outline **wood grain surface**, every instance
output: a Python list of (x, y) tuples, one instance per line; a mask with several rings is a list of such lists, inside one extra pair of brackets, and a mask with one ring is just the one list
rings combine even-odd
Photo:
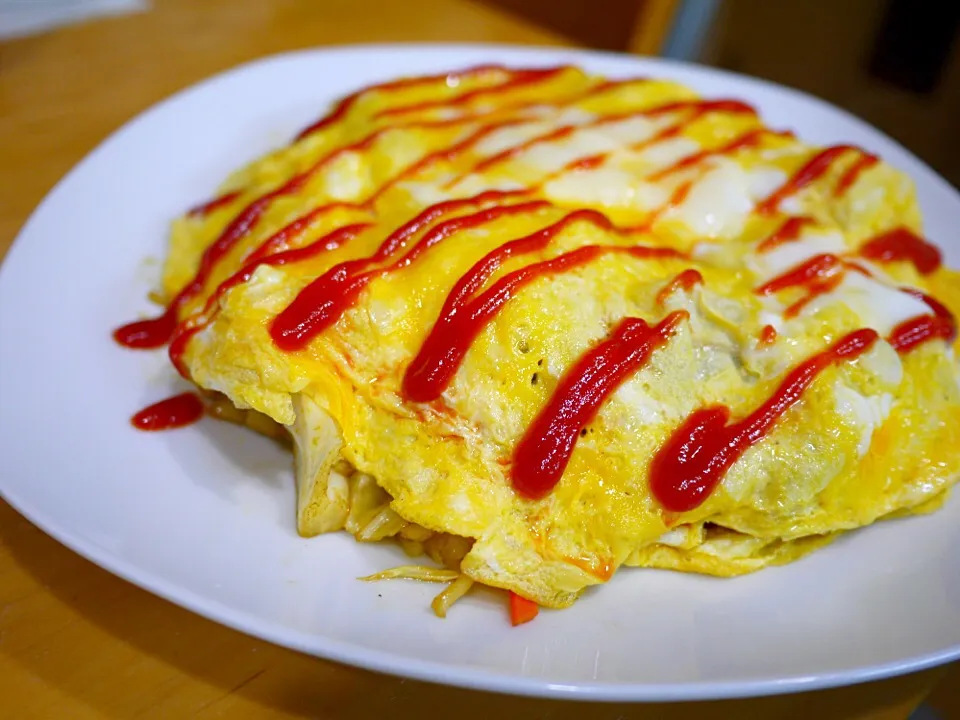
[[(486, 694), (387, 677), (307, 657), (237, 633), (173, 605), (111, 575), (48, 538), (0, 500), (0, 718), (116, 718), (392, 718), (454, 717), (463, 720), (489, 716), (589, 720), (604, 718), (784, 718), (903, 720), (944, 672), (935, 670), (853, 688), (752, 700), (678, 705), (588, 705)], [(498, 10), (463, 0), (416, 0), (364, 3), (347, 0), (156, 0), (148, 13), (98, 21), (0, 45), (0, 258), (29, 214), (62, 175), (118, 126), (162, 98), (209, 75), (255, 57), (291, 49), (361, 42), (414, 41), (490, 41), (535, 44), (567, 44), (564, 39)]]

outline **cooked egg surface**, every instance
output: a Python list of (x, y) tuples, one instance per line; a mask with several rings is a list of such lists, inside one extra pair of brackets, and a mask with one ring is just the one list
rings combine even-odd
[[(346, 528), (365, 541), (395, 535), (411, 552), (429, 552), (430, 538), (460, 538), (453, 561), (469, 577), (556, 608), (570, 605), (587, 586), (607, 582), (623, 564), (730, 576), (795, 559), (849, 530), (939, 502), (960, 471), (960, 391), (948, 310), (960, 307), (958, 275), (932, 262), (910, 179), (856, 147), (814, 148), (764, 124), (751, 107), (730, 98), (703, 99), (676, 83), (647, 79), (605, 80), (571, 68), (522, 70), (490, 67), (361, 90), (293, 142), (228, 177), (219, 200), (174, 222), (161, 288), (180, 322), (170, 354), (199, 388), (224, 394), (239, 410), (286, 426), (295, 443), (299, 531), (306, 536)], [(692, 433), (680, 459), (663, 457), (691, 422), (719, 409), (726, 413), (710, 427), (736, 438), (737, 450), (687, 477), (682, 474), (715, 451), (706, 436)], [(850, 336), (863, 341), (857, 352), (819, 361)]]

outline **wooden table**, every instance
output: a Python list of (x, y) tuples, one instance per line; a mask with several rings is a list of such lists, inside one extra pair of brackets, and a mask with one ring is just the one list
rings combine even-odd
[[(234, 718), (339, 718), (448, 716), (463, 720), (489, 716), (536, 718), (788, 718), (905, 719), (941, 675), (936, 670), (854, 688), (746, 701), (674, 706), (583, 705), (485, 694), (386, 677), (314, 659), (241, 635), (157, 598), (101, 570), (50, 539), (0, 501), (0, 717), (9, 718)], [(0, 257), (36, 203), (70, 167), (119, 125), (158, 100), (206, 76), (260, 55), (310, 46), (381, 41), (487, 41), (567, 45), (565, 40), (498, 11), (462, 0), (380, 0), (375, 6), (350, 0), (156, 0), (150, 13), (106, 20), (0, 45)]]

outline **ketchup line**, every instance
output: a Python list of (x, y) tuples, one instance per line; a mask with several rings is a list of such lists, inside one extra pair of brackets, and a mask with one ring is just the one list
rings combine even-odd
[(298, 190), (306, 181), (306, 176), (301, 174), (293, 177), (281, 186), (249, 203), (226, 227), (214, 242), (203, 251), (196, 274), (177, 294), (159, 317), (133, 322), (118, 328), (113, 335), (120, 344), (133, 348), (157, 348), (168, 342), (176, 328), (178, 310), (201, 291), (216, 265), (257, 222), (274, 198)]
[(757, 115), (757, 109), (742, 101), (736, 99), (722, 98), (713, 100), (681, 100), (668, 103), (646, 110), (646, 114), (654, 115), (673, 112), (691, 108), (703, 108), (702, 113), (715, 112), (723, 112), (735, 114), (746, 114)]
[(208, 300), (205, 312), (228, 290), (237, 285), (248, 281), (257, 268), (262, 265), (279, 266), (294, 262), (302, 261), (315, 256), (321, 251), (331, 251), (340, 247), (370, 227), (373, 223), (357, 223), (337, 228), (311, 243), (302, 247), (250, 257), (241, 268), (222, 282)]
[(852, 163), (839, 179), (834, 189), (834, 197), (841, 197), (848, 189), (854, 185), (860, 174), (879, 162), (879, 158), (875, 155), (864, 152), (857, 160)]
[(803, 310), (806, 307), (820, 296), (827, 294), (836, 290), (843, 281), (845, 274), (842, 270), (827, 277), (823, 280), (819, 280), (809, 284), (806, 295), (787, 307), (784, 313), (784, 317), (788, 319), (798, 316)]
[(418, 402), (430, 402), (440, 397), (455, 375), (472, 343), (493, 318), (519, 290), (539, 278), (572, 270), (608, 254), (621, 253), (641, 258), (684, 258), (684, 254), (671, 248), (641, 246), (587, 245), (549, 259), (517, 269), (501, 278), (478, 297), (470, 299), (510, 257), (543, 251), (559, 233), (578, 221), (589, 222), (608, 231), (615, 231), (614, 224), (598, 211), (582, 209), (571, 212), (558, 221), (533, 233), (513, 240), (490, 251), (459, 279), (448, 295), (438, 317), (416, 356), (405, 371), (401, 390), (406, 399)]
[[(227, 226), (218, 238), (203, 253), (197, 273), (178, 293), (159, 317), (127, 324), (114, 332), (114, 338), (122, 345), (133, 348), (154, 349), (170, 341), (178, 322), (178, 313), (183, 306), (203, 290), (217, 263), (251, 230), (257, 225), (261, 217), (276, 198), (298, 192), (317, 171), (343, 154), (368, 148), (383, 133), (391, 127), (371, 134), (357, 142), (331, 151), (306, 170), (294, 176), (279, 187), (251, 201)], [(508, 120), (480, 130), (456, 145), (427, 155), (406, 168), (376, 191), (364, 204), (332, 203), (315, 209), (331, 209), (335, 207), (351, 207), (363, 208), (371, 204), (392, 185), (406, 177), (409, 172), (415, 172), (439, 159), (446, 158), (464, 150), (497, 127), (508, 124)]]
[[(255, 199), (235, 218), (221, 235), (204, 253), (198, 273), (176, 296), (164, 315), (154, 321), (143, 321), (126, 326), (115, 333), (115, 337), (123, 344), (134, 347), (157, 347), (170, 339), (177, 323), (177, 314), (184, 304), (202, 291), (216, 263), (259, 222), (262, 215), (277, 197), (299, 192), (318, 170), (346, 153), (368, 149), (382, 134), (396, 128), (388, 126), (375, 131), (359, 141), (331, 151), (306, 170), (291, 178), (278, 188)], [(431, 153), (410, 165), (376, 191), (364, 204), (369, 206), (390, 187), (410, 173), (416, 173), (438, 160), (451, 158), (467, 149), (497, 128), (520, 121), (507, 119), (481, 128), (466, 139), (448, 148)], [(738, 101), (725, 100), (713, 101), (677, 101), (643, 111), (639, 114), (658, 114), (691, 108), (695, 110), (688, 122), (707, 112), (716, 111), (756, 113), (754, 109)], [(522, 76), (522, 82), (533, 82), (566, 69), (562, 67), (543, 70), (521, 71), (505, 83), (469, 92), (452, 100), (438, 101), (442, 106), (508, 86), (515, 86), (516, 77)], [(571, 134), (577, 126), (564, 126), (551, 132), (479, 162), (471, 172), (488, 167), (539, 141)], [(599, 117), (588, 125), (598, 125), (626, 118), (638, 113), (625, 114)], [(360, 94), (355, 94), (351, 100), (334, 111), (333, 116), (347, 108)], [(403, 87), (409, 84), (404, 80), (390, 87)], [(436, 125), (436, 121), (424, 121), (427, 126)], [(442, 125), (449, 124), (450, 120), (438, 122)], [(422, 81), (411, 79), (414, 84)], [(589, 95), (595, 88), (584, 94)]]
[[(567, 137), (580, 130), (640, 117), (654, 117), (666, 113), (693, 110), (689, 117), (680, 122), (655, 132), (652, 136), (631, 146), (635, 150), (679, 133), (697, 119), (710, 112), (732, 112), (756, 114), (756, 110), (750, 106), (735, 100), (689, 100), (672, 102), (661, 106), (616, 114), (599, 116), (588, 122), (578, 125), (564, 125), (550, 130), (478, 162), (470, 169), (449, 181), (445, 187), (452, 187), (465, 178), (475, 173), (482, 172), (499, 163), (512, 158), (535, 145)], [(557, 173), (551, 173), (541, 183), (554, 179)], [(578, 162), (579, 159), (571, 162), (568, 166)], [(592, 160), (598, 156), (591, 156)], [(600, 161), (595, 161), (598, 166)]]
[(946, 320), (936, 315), (924, 315), (907, 320), (897, 326), (887, 340), (897, 352), (902, 354), (907, 352), (924, 342), (931, 339), (941, 339), (951, 344), (956, 338), (956, 324), (954, 320)]
[(768, 252), (781, 245), (798, 239), (804, 227), (815, 222), (814, 218), (807, 216), (794, 216), (789, 218), (772, 234), (766, 238), (758, 245), (757, 250), (760, 253)]
[(243, 191), (237, 190), (222, 194), (202, 204), (193, 207), (187, 211), (186, 215), (193, 217), (202, 217), (208, 215), (216, 210), (228, 205), (241, 195)]
[[(426, 233), (412, 248), (386, 268), (361, 272), (383, 257), (385, 248), (391, 255), (401, 241), (391, 235), (372, 257), (347, 265), (342, 263), (307, 285), (297, 296), (272, 322), (270, 332), (275, 345), (282, 350), (291, 351), (302, 349), (317, 335), (335, 323), (370, 281), (376, 277), (408, 266), (427, 250), (455, 233), (505, 217), (551, 207), (547, 201), (531, 201), (514, 205), (499, 205), (468, 215), (457, 217), (439, 224)], [(486, 193), (473, 199), (489, 197)]]
[[(579, 128), (575, 125), (563, 125), (546, 133), (534, 137), (477, 162), (467, 174), (473, 174), (479, 172), (483, 172), (491, 167), (519, 154), (538, 144), (568, 137)], [(453, 185), (448, 183), (448, 187)]]
[[(388, 180), (363, 203), (349, 203), (341, 202), (320, 206), (323, 210), (338, 207), (370, 208), (376, 200), (390, 187), (438, 161), (453, 159), (457, 155), (467, 150), (488, 135), (495, 131), (512, 124), (521, 124), (526, 120), (509, 118), (484, 125), (464, 139), (457, 142), (453, 145), (429, 153), (405, 168)], [(281, 195), (290, 193), (283, 188), (291, 186), (299, 190), (313, 174), (343, 154), (367, 149), (385, 133), (398, 128), (389, 126), (373, 132), (362, 139), (344, 147), (336, 148), (322, 157), (307, 170), (293, 178), (278, 190), (262, 196), (253, 202), (270, 201)], [(430, 127), (445, 126), (455, 123), (469, 124), (477, 121), (476, 117), (456, 119), (449, 121), (427, 121), (420, 123), (413, 123), (406, 126)]]
[[(593, 155), (574, 159), (558, 170), (550, 173), (539, 182), (539, 187), (543, 187), (550, 182), (559, 178), (570, 172), (595, 169), (603, 165), (610, 158), (610, 152), (604, 152)], [(689, 121), (687, 120), (667, 127), (658, 131), (646, 139), (628, 146), (632, 150), (636, 151), (654, 144), (660, 141), (679, 134)], [(468, 176), (471, 172), (468, 172), (453, 180), (453, 185)]]
[(503, 83), (474, 89), (453, 98), (430, 100), (411, 105), (384, 109), (377, 113), (373, 118), (387, 117), (405, 113), (444, 108), (455, 106), (461, 106), (485, 95), (498, 94), (502, 92), (532, 85), (549, 79), (567, 70), (572, 70), (571, 66), (557, 66), (548, 68), (532, 68), (513, 71), (511, 76)]
[(682, 289), (688, 292), (692, 290), (694, 286), (703, 284), (704, 281), (701, 273), (697, 270), (693, 268), (688, 268), (680, 273), (667, 283), (656, 296), (656, 303), (659, 307), (663, 307), (670, 296), (675, 292)]
[[(508, 207), (501, 206), (443, 223), (426, 235), (405, 255), (390, 266), (381, 270), (367, 270), (370, 266), (386, 259), (406, 238), (404, 227), (393, 233), (371, 258), (346, 262), (333, 267), (302, 290), (288, 307), (283, 310), (273, 321), (270, 332), (276, 346), (282, 350), (291, 351), (303, 349), (310, 340), (336, 322), (372, 279), (384, 273), (399, 269), (414, 261), (420, 254), (445, 238), (449, 228), (454, 233), (463, 223), (485, 222), (484, 218), (492, 214), (496, 216), (550, 207), (550, 203), (541, 200)], [(647, 232), (662, 212), (683, 201), (693, 182), (689, 181), (676, 188), (668, 203), (654, 211), (646, 223), (636, 228), (623, 228), (620, 232)], [(508, 195), (523, 195), (523, 191), (506, 193), (494, 191), (471, 198), (467, 203), (475, 203), (488, 199), (500, 199)], [(418, 219), (414, 219), (412, 227), (419, 227)], [(442, 207), (442, 203), (426, 212)]]
[(919, 290), (901, 286), (900, 290), (926, 303), (931, 310), (933, 314), (907, 320), (896, 327), (888, 338), (888, 342), (899, 352), (904, 353), (910, 351), (919, 344), (929, 339), (939, 338), (949, 343), (953, 343), (957, 337), (957, 321), (949, 309), (937, 299)]
[(782, 185), (757, 206), (756, 212), (763, 215), (773, 214), (777, 209), (781, 201), (797, 192), (826, 174), (836, 160), (848, 151), (853, 151), (863, 154), (867, 154), (861, 148), (850, 145), (837, 145), (823, 149), (811, 158)]
[(477, 225), (495, 221), (501, 218), (546, 209), (553, 206), (548, 202), (543, 200), (532, 200), (514, 205), (498, 205), (471, 215), (458, 217), (447, 221), (434, 228), (424, 236), (403, 256), (387, 267), (382, 270), (386, 272), (391, 272), (408, 266), (428, 250), (462, 229), (469, 229)]
[[(413, 86), (417, 84), (427, 84), (442, 81), (452, 77), (462, 78), (486, 72), (501, 71), (512, 74), (523, 71), (523, 69), (512, 69), (496, 64), (478, 66), (457, 72), (439, 75), (408, 78), (365, 87), (340, 100), (330, 113), (301, 131), (295, 138), (295, 142), (341, 119), (358, 99), (366, 93), (388, 91)], [(636, 77), (619, 80), (604, 80), (592, 86), (581, 93), (563, 102), (560, 106), (568, 106), (587, 100), (596, 95), (630, 84), (648, 81), (647, 78)], [(513, 109), (531, 106), (535, 103), (525, 103), (515, 106), (508, 106), (503, 109)], [(498, 85), (487, 86), (492, 88)]]
[(154, 431), (178, 428), (194, 423), (202, 417), (204, 412), (204, 406), (198, 395), (192, 392), (186, 392), (153, 404), (136, 413), (130, 420), (131, 424), (137, 429), (147, 431)]
[(423, 210), (413, 219), (405, 223), (389, 235), (372, 256), (363, 260), (366, 264), (371, 264), (384, 261), (404, 246), (409, 238), (430, 226), (435, 221), (447, 214), (462, 209), (480, 206), (487, 203), (524, 195), (523, 191), (502, 191), (490, 190), (468, 198), (461, 198), (444, 201), (435, 204)]
[(900, 261), (910, 261), (921, 275), (927, 275), (936, 271), (942, 265), (942, 255), (939, 248), (902, 226), (876, 236), (865, 243), (859, 248), (858, 253), (862, 257), (884, 263)]
[[(645, 150), (663, 140), (680, 135), (685, 129), (709, 112), (717, 111), (756, 114), (756, 110), (748, 105), (731, 100), (718, 101), (681, 101), (654, 108), (645, 114), (656, 116), (668, 110), (675, 111), (687, 108), (695, 111), (683, 120), (661, 129), (649, 137), (631, 145), (630, 149), (636, 151)], [(645, 176), (647, 180), (658, 180), (675, 171), (698, 164), (708, 157), (734, 151), (753, 143), (765, 134), (780, 134), (765, 128), (761, 128), (750, 132), (724, 145), (711, 149), (705, 149), (677, 161), (672, 165)]]
[(454, 78), (464, 79), (477, 75), (499, 71), (509, 74), (515, 72), (499, 64), (487, 64), (464, 69), (458, 72), (446, 73), (430, 76), (420, 76), (400, 79), (372, 85), (360, 89), (344, 97), (336, 103), (332, 111), (299, 132), (295, 138), (294, 142), (299, 141), (316, 132), (342, 119), (363, 95), (374, 92), (386, 92), (414, 87), (423, 84), (430, 84)]
[(769, 399), (743, 419), (729, 424), (730, 410), (723, 405), (694, 411), (659, 448), (652, 461), (650, 471), (650, 486), (655, 497), (666, 510), (672, 512), (685, 512), (699, 507), (722, 480), (727, 471), (747, 450), (766, 436), (776, 422), (795, 404), (823, 370), (842, 361), (854, 359), (871, 348), (879, 337), (873, 329), (861, 329), (846, 335), (826, 350), (808, 359), (789, 372)]
[(512, 485), (521, 494), (532, 499), (542, 498), (559, 482), (568, 464), (580, 433), (593, 420), (608, 397), (647, 362), (654, 351), (665, 345), (676, 332), (680, 323), (689, 316), (683, 310), (673, 312), (652, 328), (640, 318), (624, 318), (613, 330), (608, 338), (596, 345), (580, 358), (575, 365), (562, 376), (554, 393), (538, 414), (515, 449), (511, 474)]
[(332, 203), (314, 208), (295, 219), (270, 236), (249, 254), (244, 261), (245, 264), (264, 259), (269, 256), (287, 250), (291, 242), (304, 233), (321, 214), (338, 209), (361, 209), (361, 207), (351, 203)]
[[(785, 309), (785, 318), (795, 317), (811, 302), (820, 296), (836, 289), (842, 281), (847, 270), (853, 270), (872, 278), (873, 274), (858, 263), (832, 254), (822, 254), (810, 258), (757, 288), (755, 292), (762, 295), (768, 295), (791, 287), (804, 286), (808, 291), (806, 295)], [(905, 228), (899, 227), (871, 239), (859, 248), (858, 255), (880, 262), (911, 261), (921, 274), (928, 274), (938, 269), (943, 259), (939, 249)], [(772, 235), (762, 242), (758, 248), (761, 252), (785, 242), (795, 240), (804, 225), (813, 220), (808, 218), (797, 217), (788, 220)]]
[[(856, 263), (832, 254), (822, 254), (813, 257), (755, 289), (756, 294), (767, 295), (797, 286), (806, 287), (807, 293), (785, 309), (784, 316), (789, 319), (796, 316), (815, 299), (838, 288), (849, 269), (873, 278), (872, 272)], [(897, 289), (924, 301), (933, 310), (933, 315), (925, 315), (906, 320), (895, 328), (887, 340), (899, 352), (907, 352), (926, 340), (939, 338), (951, 343), (957, 336), (957, 323), (951, 312), (936, 299), (912, 288), (901, 287)], [(939, 251), (933, 246), (928, 246), (935, 250), (939, 261)]]
[[(505, 126), (525, 122), (521, 120), (514, 120), (508, 119), (485, 125), (453, 145), (428, 153), (416, 161), (412, 163), (388, 180), (376, 190), (362, 203), (337, 202), (324, 205), (310, 211), (295, 222), (299, 222), (302, 218), (320, 211), (326, 211), (338, 208), (368, 210), (372, 210), (377, 199), (398, 183), (418, 173), (436, 162), (452, 159), (472, 146), (491, 133)], [(254, 255), (268, 255), (271, 250), (265, 244), (255, 251)], [(369, 143), (374, 136), (369, 136), (357, 144)], [(286, 227), (273, 237), (285, 232)]]
[[(483, 123), (486, 116), (493, 113), (482, 113), (475, 115), (466, 115), (458, 117), (438, 120), (424, 120), (408, 122), (377, 129), (365, 138), (353, 144), (361, 145), (369, 142), (386, 132), (398, 129), (452, 127), (458, 125), (468, 125), (472, 123)], [(243, 193), (238, 190), (217, 197), (187, 211), (187, 215), (196, 216), (205, 215), (230, 203)], [(633, 78), (621, 81), (598, 84), (570, 99), (557, 105), (561, 107), (578, 103), (588, 99), (602, 89), (609, 90), (614, 86), (637, 82), (642, 79)], [(494, 129), (498, 129), (511, 124), (520, 124), (526, 122), (536, 122), (536, 117), (507, 119), (485, 124), (487, 131), (482, 134), (487, 136)], [(409, 84), (405, 79), (394, 83), (369, 87), (353, 94), (359, 96), (372, 90), (395, 89)], [(528, 109), (539, 103), (523, 103), (500, 108), (498, 112), (506, 111), (511, 112)], [(466, 73), (499, 69), (506, 70), (503, 66), (489, 65), (467, 70)], [(419, 162), (403, 171), (402, 175), (406, 175), (422, 169)], [(426, 80), (432, 82), (444, 79), (451, 75), (427, 77)], [(433, 154), (440, 156), (446, 155), (454, 149), (450, 148)], [(379, 196), (387, 187), (382, 187), (374, 196)], [(419, 84), (424, 78), (410, 78)], [(305, 132), (298, 136), (298, 140), (310, 133)], [(342, 151), (348, 148), (338, 148), (332, 152)], [(372, 202), (373, 197), (366, 202)], [(479, 140), (483, 136), (474, 139)]]
[(327, 155), (310, 168), (291, 177), (281, 185), (251, 201), (241, 212), (230, 221), (214, 242), (203, 250), (197, 271), (191, 280), (182, 288), (168, 305), (161, 316), (128, 324), (114, 331), (114, 337), (120, 344), (134, 348), (157, 348), (169, 341), (176, 328), (179, 310), (202, 291), (217, 264), (253, 229), (276, 198), (295, 193), (302, 189), (316, 170), (326, 162), (349, 148), (340, 148)]
[(757, 345), (758, 347), (762, 347), (770, 345), (776, 341), (778, 334), (776, 328), (768, 323), (761, 330)]
[(707, 148), (678, 160), (672, 165), (654, 172), (653, 174), (648, 175), (646, 179), (656, 182), (673, 173), (698, 165), (708, 158), (728, 154), (752, 146), (765, 136), (776, 133), (765, 128), (760, 128), (747, 132), (723, 145), (713, 148)]
[[(472, 146), (481, 139), (500, 127), (522, 121), (505, 120), (479, 129), (468, 137), (451, 147), (439, 150), (427, 155), (415, 162), (385, 184), (366, 201), (365, 205), (369, 205), (390, 186), (412, 172), (416, 173), (424, 167), (440, 159), (449, 159)], [(689, 190), (691, 182), (677, 188), (674, 195), (666, 205), (653, 212), (643, 229), (647, 229), (666, 209), (681, 202)], [(674, 103), (670, 105), (671, 110), (693, 107), (696, 111), (695, 116), (715, 108), (726, 107), (725, 102), (698, 101), (690, 102)], [(369, 145), (378, 134), (374, 133), (354, 145), (334, 151), (328, 158), (352, 148)], [(355, 296), (367, 283), (369, 279), (354, 278), (349, 287), (351, 295)], [(555, 137), (558, 133), (570, 134), (571, 128), (565, 127), (548, 134)], [(599, 118), (597, 122), (609, 122), (610, 118)], [(515, 148), (504, 152), (513, 152)], [(321, 164), (327, 161), (321, 160)]]
[[(344, 146), (335, 148), (318, 159), (307, 169), (293, 176), (279, 187), (262, 195), (251, 202), (243, 212), (235, 218), (214, 244), (221, 243), (234, 243), (256, 225), (262, 215), (276, 198), (299, 192), (319, 170), (335, 161), (339, 157), (350, 153), (364, 151), (368, 149), (385, 134), (397, 129), (394, 125), (376, 130), (358, 141)], [(398, 173), (395, 177), (387, 181), (386, 188), (404, 177), (408, 172), (432, 156), (445, 156), (452, 151), (467, 149), (468, 146), (459, 141), (454, 147), (430, 153)], [(406, 126), (433, 127), (450, 125), (452, 121), (427, 121)], [(386, 189), (382, 187), (360, 206), (368, 205)], [(472, 118), (461, 121), (466, 125), (476, 121)], [(516, 120), (506, 120), (502, 123), (517, 122)], [(461, 120), (456, 118), (453, 123), (459, 124)], [(498, 127), (500, 123), (495, 123), (492, 127)]]
[(220, 283), (207, 300), (202, 311), (178, 324), (173, 333), (168, 351), (169, 359), (182, 377), (190, 379), (183, 358), (189, 340), (212, 323), (219, 311), (219, 300), (227, 291), (240, 284), (247, 282), (260, 265), (278, 266), (307, 259), (316, 255), (321, 251), (329, 251), (337, 248), (354, 238), (364, 230), (370, 227), (370, 223), (359, 223), (337, 228), (312, 243), (302, 247), (251, 258), (237, 271)]
[(827, 253), (814, 256), (768, 281), (755, 289), (755, 293), (762, 295), (770, 295), (792, 287), (809, 285), (811, 282), (821, 280), (835, 272), (838, 268), (842, 268), (842, 260), (834, 254)]
[[(169, 340), (177, 323), (177, 315), (183, 305), (202, 291), (216, 263), (258, 223), (263, 214), (276, 198), (299, 192), (320, 169), (344, 154), (367, 149), (383, 134), (396, 128), (388, 126), (377, 130), (360, 140), (344, 147), (336, 148), (319, 159), (308, 169), (289, 179), (286, 183), (254, 200), (230, 223), (217, 240), (205, 250), (200, 267), (193, 279), (181, 290), (163, 315), (154, 322), (144, 321), (124, 326), (114, 336), (123, 344), (133, 347), (158, 347)], [(496, 129), (523, 121), (507, 119), (482, 127), (465, 139), (450, 147), (433, 152), (416, 161), (378, 189), (363, 205), (369, 206), (390, 187), (410, 174), (418, 172), (436, 161), (452, 158), (471, 147)], [(752, 108), (736, 101), (680, 101), (640, 112), (639, 114), (654, 114), (691, 108), (695, 111), (687, 123), (707, 112), (716, 111), (756, 112)], [(545, 138), (568, 135), (574, 131), (575, 126), (565, 126), (479, 162), (473, 170), (487, 167)], [(619, 116), (601, 116), (589, 124), (602, 124), (629, 117), (637, 113), (625, 113)], [(426, 121), (424, 125), (433, 126), (436, 122)], [(438, 121), (446, 125), (450, 121)]]

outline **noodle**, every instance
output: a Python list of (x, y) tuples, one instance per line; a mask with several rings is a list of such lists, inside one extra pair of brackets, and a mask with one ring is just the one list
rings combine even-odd
[(470, 590), (474, 583), (473, 579), (466, 575), (461, 574), (457, 579), (450, 583), (447, 588), (435, 597), (430, 605), (438, 617), (445, 618), (450, 607)]
[(356, 536), (358, 540), (368, 542), (378, 541), (397, 534), (402, 528), (406, 521), (395, 512), (391, 508), (387, 506), (377, 513)]
[(427, 582), (449, 582), (457, 580), (460, 576), (459, 572), (441, 568), (436, 568), (420, 565), (403, 565), (386, 570), (358, 579), (369, 582), (393, 579), (409, 579)]

